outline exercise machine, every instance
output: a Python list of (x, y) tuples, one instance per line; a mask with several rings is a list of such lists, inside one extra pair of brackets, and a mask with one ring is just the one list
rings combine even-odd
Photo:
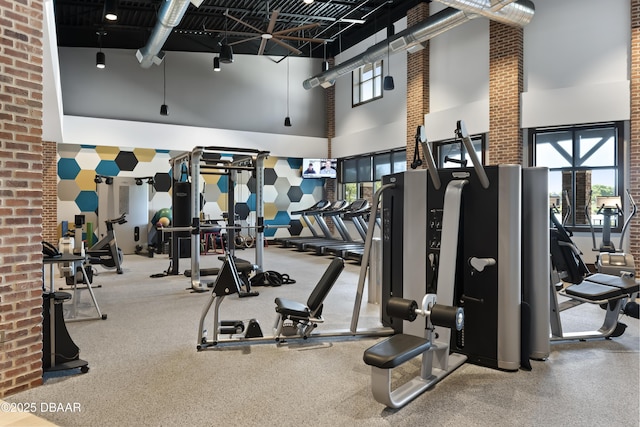
[[(393, 328), (396, 335), (366, 350), (363, 359), (372, 369), (372, 390), (376, 400), (392, 408), (400, 408), (467, 361), (484, 366), (504, 370), (531, 369), (529, 358), (544, 359), (549, 355), (548, 288), (539, 284), (548, 282), (548, 232), (547, 190), (548, 168), (522, 168), (518, 165), (481, 166), (463, 122), (458, 121), (456, 133), (468, 152), (474, 167), (446, 168), (438, 169), (421, 125), (417, 130), (416, 139), (421, 145), (427, 169), (408, 171), (383, 177), (383, 184), (378, 192), (385, 191), (382, 210), (382, 239), (383, 251), (382, 286), (383, 324)], [(422, 356), (421, 373), (392, 391), (392, 370), (417, 356)], [(368, 240), (365, 244), (365, 260), (370, 249)], [(370, 232), (374, 218), (370, 218)]]
[[(314, 239), (319, 239), (323, 237), (316, 229), (309, 218), (312, 217), (316, 218), (319, 212), (323, 210), (331, 207), (331, 203), (327, 199), (322, 199), (309, 207), (296, 211), (292, 211), (290, 215), (299, 215), (302, 220), (306, 225), (308, 230), (311, 232), (312, 236), (299, 236), (273, 239), (275, 243), (279, 243), (282, 247), (287, 248), (292, 247), (296, 241)], [(330, 230), (321, 228), (325, 238), (330, 238), (331, 236)], [(316, 222), (320, 228), (322, 226), (316, 221)]]
[[(282, 298), (275, 298), (277, 318), (274, 324), (274, 335), (270, 337), (265, 337), (256, 319), (249, 319), (247, 326), (243, 320), (220, 320), (220, 307), (226, 296), (240, 292), (242, 285), (234, 258), (227, 255), (215, 283), (213, 289), (201, 315), (198, 330), (198, 343), (197, 347), (198, 351), (230, 343), (243, 343), (248, 344), (257, 342), (284, 342), (286, 338), (296, 337), (306, 339), (310, 337), (313, 331), (323, 320), (321, 315), (324, 300), (344, 268), (344, 261), (337, 257), (330, 264), (311, 294), (306, 304)], [(208, 314), (213, 306), (213, 326), (210, 339), (204, 325)], [(225, 335), (229, 337), (220, 337)]]
[[(550, 240), (551, 270), (549, 286), (551, 298), (550, 307), (551, 341), (581, 340), (618, 337), (624, 333), (627, 326), (619, 322), (619, 318), (627, 309), (627, 302), (640, 288), (632, 274), (623, 272), (620, 276), (600, 273), (590, 274), (589, 270), (580, 255), (580, 251), (570, 238), (569, 234), (556, 217), (552, 208), (550, 214), (550, 220), (554, 227), (550, 229)], [(584, 303), (596, 304), (605, 308), (606, 312), (602, 326), (596, 330), (575, 332), (564, 332), (562, 327), (561, 312)], [(558, 295), (568, 298), (563, 303), (559, 303)], [(637, 317), (637, 304), (634, 311)]]
[[(465, 312), (465, 327), (458, 331), (435, 331), (443, 342), (450, 340), (450, 351), (465, 355), (471, 363), (512, 371), (528, 365), (530, 333), (529, 328), (522, 328), (521, 319), (528, 325), (529, 319), (522, 303), (523, 270), (522, 265), (522, 168), (518, 165), (481, 166), (463, 122), (458, 121), (456, 134), (464, 142), (474, 168), (437, 168), (422, 127), (416, 131), (428, 169), (408, 171), (383, 177), (383, 184), (394, 184), (395, 188), (384, 198), (382, 216), (383, 273), (382, 280), (382, 304), (386, 305), (391, 297), (419, 300), (426, 294), (437, 294), (440, 303), (463, 307)], [(396, 332), (420, 336), (426, 327), (423, 322), (408, 323), (384, 313), (383, 324), (392, 327)], [(548, 328), (543, 334), (548, 347)], [(523, 342), (527, 343), (527, 349), (521, 350)], [(439, 295), (447, 289), (448, 295)]]
[(319, 281), (305, 304), (300, 303), (289, 299), (279, 297), (275, 299), (276, 309), (278, 316), (274, 330), (275, 340), (280, 341), (283, 337), (287, 337), (297, 335), (305, 339), (309, 337), (318, 324), (324, 322), (322, 316), (323, 302), (344, 268), (344, 260), (339, 257), (335, 257)]
[[(118, 246), (114, 226), (116, 224), (122, 225), (127, 222), (126, 213), (122, 213), (119, 217), (105, 220), (106, 229), (107, 231), (100, 241), (90, 247), (86, 251), (89, 261), (93, 265), (100, 265), (107, 269), (116, 269), (117, 274), (122, 274), (123, 252)], [(75, 220), (76, 230), (80, 230), (84, 224), (84, 215), (76, 215)], [(76, 248), (82, 247), (82, 233), (75, 232)]]
[[(427, 321), (424, 337), (407, 334), (397, 334), (367, 349), (364, 353), (363, 359), (366, 364), (371, 366), (371, 381), (373, 396), (379, 402), (391, 408), (400, 408), (451, 373), (465, 362), (466, 356), (449, 352), (449, 343), (438, 341), (434, 331), (436, 325), (442, 327), (459, 331), (464, 327), (464, 312), (461, 308), (437, 304), (437, 295), (428, 294), (423, 297), (420, 309), (416, 301), (393, 297), (388, 300), (386, 310), (392, 317), (412, 322), (419, 316), (425, 317)], [(420, 374), (392, 389), (392, 370), (419, 355), (422, 355)]]
[[(320, 333), (316, 332), (316, 326), (324, 321), (322, 314), (323, 302), (344, 266), (344, 260), (338, 256), (334, 258), (314, 289), (306, 303), (296, 302), (282, 298), (276, 299), (277, 318), (274, 327), (274, 337), (249, 337), (245, 335), (220, 338), (221, 331), (229, 326), (218, 319), (220, 306), (226, 296), (235, 294), (241, 286), (241, 281), (233, 258), (227, 257), (200, 318), (197, 349), (201, 350), (220, 347), (226, 344), (250, 344), (260, 342), (275, 342), (282, 343), (294, 338), (308, 339), (318, 337), (322, 338), (341, 337), (385, 337), (393, 334), (394, 330), (388, 327), (359, 328), (358, 325), (365, 284), (369, 270), (371, 250), (377, 213), (383, 193), (394, 187), (393, 183), (381, 187), (375, 193), (363, 251), (363, 255), (357, 287), (351, 321), (349, 329), (324, 331)], [(212, 338), (209, 338), (204, 325), (207, 317), (213, 309), (213, 327)]]
[(602, 241), (597, 248), (595, 233), (590, 214), (591, 206), (591, 197), (589, 197), (589, 201), (585, 207), (585, 214), (590, 227), (593, 243), (593, 251), (599, 252), (597, 256), (595, 265), (598, 272), (608, 274), (619, 275), (623, 273), (628, 273), (635, 277), (635, 264), (633, 256), (629, 253), (625, 253), (623, 243), (631, 221), (637, 212), (637, 206), (629, 190), (627, 188), (627, 194), (631, 211), (624, 222), (620, 236), (619, 244), (617, 249), (611, 239), (612, 217), (618, 217), (622, 218), (624, 215), (621, 200), (619, 196), (596, 196), (597, 214), (603, 216), (602, 233)]

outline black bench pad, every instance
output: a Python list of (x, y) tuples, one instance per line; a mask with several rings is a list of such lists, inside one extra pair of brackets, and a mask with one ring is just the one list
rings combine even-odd
[(300, 318), (310, 318), (310, 312), (309, 308), (305, 305), (301, 303), (291, 300), (279, 297), (275, 299), (276, 308), (276, 312), (280, 313), (284, 315), (292, 316)]
[(636, 282), (634, 278), (626, 277), (620, 277), (618, 276), (598, 273), (587, 277), (585, 280), (589, 282), (593, 282), (604, 285), (615, 287), (621, 289), (625, 293), (631, 293), (636, 292), (640, 289), (640, 285)]
[(611, 299), (623, 295), (623, 291), (619, 288), (600, 284), (588, 281), (585, 281), (580, 284), (567, 287), (564, 291), (569, 295), (570, 295), (586, 299), (592, 301), (599, 301)]
[(411, 335), (403, 334), (397, 334), (381, 342), (376, 344), (365, 351), (363, 358), (364, 362), (369, 365), (384, 369), (389, 369), (394, 368), (426, 351), (430, 348), (430, 342), (423, 338)]

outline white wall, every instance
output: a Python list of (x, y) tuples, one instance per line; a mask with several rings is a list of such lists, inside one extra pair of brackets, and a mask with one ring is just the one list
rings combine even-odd
[[(406, 51), (391, 56), (390, 61), (384, 60), (384, 75), (387, 75), (387, 64), (391, 64), (391, 74), (394, 78), (395, 89), (391, 91), (383, 91), (383, 99), (352, 107), (352, 81), (350, 73), (336, 80), (335, 86), (336, 100), (335, 104), (336, 124), (336, 135), (332, 142), (332, 157), (345, 157), (365, 153), (387, 150), (393, 148), (404, 147), (406, 143), (406, 103), (407, 85), (406, 74), (407, 62)], [(369, 47), (386, 39), (386, 27), (375, 35), (361, 43), (343, 52), (336, 57), (336, 65), (361, 53)], [(394, 24), (396, 34), (406, 28), (406, 17)]]
[(271, 155), (281, 157), (326, 157), (327, 143), (325, 138), (308, 137), (292, 135), (272, 134), (176, 125), (72, 116), (66, 115), (64, 119), (64, 142), (71, 144), (88, 144), (93, 145), (144, 148), (189, 151), (198, 146), (213, 146), (263, 150), (269, 151)]
[(522, 127), (535, 127), (619, 120), (630, 120), (629, 73), (630, 9), (629, 0), (617, 0), (605, 2), (594, 0), (535, 0), (536, 10), (534, 20), (524, 29), (524, 51), (525, 91), (522, 96)]
[(43, 29), (43, 89), (43, 115), (42, 136), (44, 141), (54, 141), (58, 142), (62, 141), (62, 122), (63, 112), (58, 54), (57, 49), (57, 41), (55, 24), (53, 0), (45, 0), (44, 4)]
[[(475, 18), (430, 40), (430, 113), (425, 116), (425, 127), (428, 140), (441, 140), (453, 138), (457, 120), (464, 120), (468, 131), (472, 134), (489, 132), (489, 20), (484, 18)], [(445, 7), (435, 2), (431, 4), (430, 11), (432, 15)]]

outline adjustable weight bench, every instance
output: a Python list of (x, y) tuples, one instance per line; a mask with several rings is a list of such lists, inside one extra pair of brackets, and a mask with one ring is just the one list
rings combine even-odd
[(323, 302), (344, 268), (344, 260), (339, 257), (335, 257), (330, 264), (308, 298), (306, 305), (302, 303), (279, 297), (275, 299), (276, 308), (275, 309), (278, 314), (274, 327), (274, 333), (275, 339), (278, 343), (283, 337), (298, 335), (306, 340), (309, 337), (318, 324), (324, 322), (322, 315)]

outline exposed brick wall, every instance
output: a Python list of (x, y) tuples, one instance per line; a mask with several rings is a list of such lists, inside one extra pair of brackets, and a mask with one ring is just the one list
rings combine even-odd
[[(630, 191), (637, 204), (640, 202), (640, 0), (631, 0), (631, 69), (630, 74), (631, 85), (630, 98), (631, 102), (630, 139)], [(637, 216), (630, 224), (630, 251), (637, 263), (640, 263), (640, 217)]]
[(489, 148), (487, 164), (522, 164), (523, 156), (522, 152), (523, 142), (522, 131), (520, 125), (521, 108), (520, 103), (520, 96), (523, 90), (523, 29), (491, 21), (490, 26), (490, 77), (489, 86), (490, 116)]
[[(407, 168), (410, 168), (415, 152), (415, 136), (417, 126), (424, 124), (424, 115), (429, 112), (429, 42), (425, 43), (426, 49), (407, 55), (407, 139), (406, 144)], [(429, 17), (429, 4), (425, 2), (419, 4), (407, 12), (407, 27), (413, 26)]]
[(42, 50), (43, 0), (18, 1), (0, 1), (0, 96), (2, 100), (0, 106), (0, 335), (4, 334), (4, 342), (0, 344), (0, 397), (42, 384), (42, 252), (41, 248), (42, 232)]
[[(331, 86), (330, 88), (325, 89), (325, 97), (327, 117), (327, 157), (332, 158), (332, 140), (335, 136), (335, 86)], [(328, 200), (335, 200), (337, 196), (336, 191), (336, 180), (330, 179), (325, 179), (325, 198)], [(330, 58), (328, 60), (330, 68), (334, 66), (335, 62), (335, 58)]]
[(43, 192), (43, 220), (43, 240), (53, 243), (57, 242), (59, 238), (57, 226), (57, 145), (55, 142), (43, 141), (43, 176), (42, 180)]

